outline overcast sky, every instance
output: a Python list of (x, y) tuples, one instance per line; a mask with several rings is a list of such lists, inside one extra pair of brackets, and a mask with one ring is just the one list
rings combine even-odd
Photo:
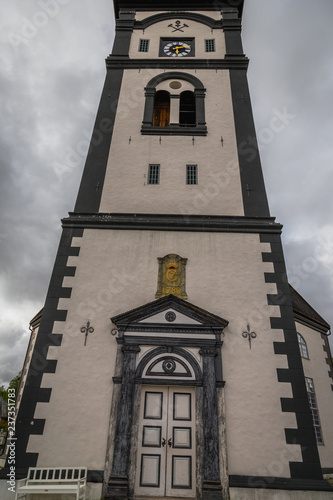
[[(7, 384), (21, 369), (29, 336), (28, 323), (43, 305), (60, 235), (60, 219), (73, 209), (84, 163), (87, 140), (91, 133), (105, 75), (105, 57), (111, 52), (114, 29), (112, 0), (0, 0), (1, 37), (0, 72), (1, 95), (0, 136), (1, 160), (0, 295), (0, 384)], [(251, 60), (248, 74), (266, 184), (272, 214), (284, 227), (283, 237), (289, 280), (329, 323), (333, 324), (333, 199), (331, 191), (333, 184), (333, 107), (332, 103), (333, 75), (333, 4), (332, 0), (245, 0), (243, 23), (244, 50)], [(283, 115), (283, 126), (276, 130), (274, 118)]]

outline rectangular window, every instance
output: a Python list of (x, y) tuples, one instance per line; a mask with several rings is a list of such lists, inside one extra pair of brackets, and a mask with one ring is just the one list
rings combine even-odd
[(151, 164), (149, 165), (148, 178), (148, 184), (159, 184), (159, 180), (160, 166), (159, 164)]
[(205, 51), (208, 52), (215, 52), (215, 39), (206, 39), (205, 42)]
[(186, 184), (191, 185), (198, 184), (197, 165), (186, 165)]
[(312, 378), (305, 377), (306, 386), (308, 395), (309, 403), (312, 414), (313, 423), (316, 437), (317, 445), (324, 445), (322, 431), (319, 417), (319, 413), (316, 398), (313, 380)]
[(148, 52), (149, 50), (149, 39), (140, 39), (139, 48), (139, 52)]

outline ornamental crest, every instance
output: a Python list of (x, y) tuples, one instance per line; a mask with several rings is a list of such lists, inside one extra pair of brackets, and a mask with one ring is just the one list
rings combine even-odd
[(186, 258), (182, 258), (178, 255), (174, 254), (169, 254), (162, 258), (158, 258), (159, 267), (158, 274), (158, 280), (157, 291), (154, 298), (158, 298), (172, 294), (186, 300), (187, 296), (185, 288), (185, 272), (187, 260)]

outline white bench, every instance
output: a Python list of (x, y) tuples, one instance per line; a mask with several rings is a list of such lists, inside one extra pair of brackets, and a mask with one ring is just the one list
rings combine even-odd
[(76, 500), (84, 500), (86, 495), (87, 467), (72, 467), (66, 468), (62, 467), (46, 468), (35, 467), (28, 470), (28, 477), (18, 481), (15, 500), (26, 498), (26, 495), (33, 494), (47, 495), (48, 494), (70, 494), (75, 495)]

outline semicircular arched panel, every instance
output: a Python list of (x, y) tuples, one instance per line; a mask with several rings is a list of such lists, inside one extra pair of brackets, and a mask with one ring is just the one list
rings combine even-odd
[(202, 371), (196, 359), (186, 350), (180, 347), (173, 347), (171, 352), (168, 352), (168, 348), (163, 346), (150, 351), (142, 358), (137, 367), (136, 372), (136, 378), (163, 378), (167, 376), (181, 379), (186, 378), (189, 380), (202, 381)]
[(154, 360), (147, 368), (143, 376), (165, 377), (166, 376), (194, 378), (193, 368), (192, 371), (187, 363), (178, 357), (172, 356), (162, 356)]

